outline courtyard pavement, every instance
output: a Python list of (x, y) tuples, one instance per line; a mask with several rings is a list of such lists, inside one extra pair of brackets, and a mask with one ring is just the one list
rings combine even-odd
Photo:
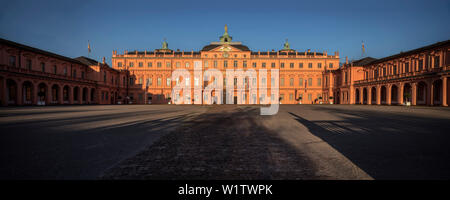
[(215, 105), (211, 106), (171, 105), (101, 105), (93, 106), (7, 107), (0, 110), (0, 179), (450, 179), (450, 135), (450, 108), (435, 107), (375, 106), (353, 105), (281, 105), (278, 115), (268, 116), (259, 116), (259, 106)]

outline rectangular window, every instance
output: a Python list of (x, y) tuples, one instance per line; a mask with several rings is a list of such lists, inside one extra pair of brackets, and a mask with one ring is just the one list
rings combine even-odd
[(299, 78), (299, 85), (300, 87), (303, 86), (303, 78)]
[(318, 78), (317, 80), (317, 84), (320, 88), (321, 84), (321, 78)]
[(266, 78), (262, 78), (261, 82), (263, 82), (260, 84), (263, 84), (261, 85), (265, 87), (266, 85)]
[(266, 68), (266, 63), (264, 61), (262, 64), (262, 68)]
[(308, 94), (308, 100), (311, 101), (312, 99), (312, 94)]
[(135, 66), (134, 65), (134, 62), (130, 62), (129, 65), (131, 67)]
[(161, 62), (157, 62), (157, 67), (159, 68), (163, 67), (162, 66)]
[(284, 68), (284, 63), (281, 63), (280, 68)]
[(422, 71), (423, 67), (423, 60), (419, 60), (418, 69), (420, 71)]
[(329, 63), (329, 68), (333, 68), (333, 63)]
[(256, 68), (257, 66), (258, 65), (254, 62), (255, 63), (252, 63), (253, 68)]
[(271, 78), (271, 86), (275, 86), (275, 78)]
[(308, 78), (308, 86), (312, 86), (312, 78)]
[(204, 63), (204, 67), (207, 68), (208, 68), (208, 61), (205, 61)]
[(152, 62), (148, 62), (147, 65), (148, 67), (152, 67)]
[(118, 67), (122, 67), (122, 62), (118, 62)]
[(291, 92), (289, 95), (289, 100), (292, 101), (293, 99), (293, 94)]
[(166, 81), (166, 86), (171, 86), (171, 78), (167, 78)]
[(166, 62), (166, 67), (169, 68), (171, 67), (171, 62)]
[(16, 57), (14, 56), (10, 56), (10, 64), (9, 62), (10, 66), (16, 67)]
[(186, 62), (185, 65), (186, 68), (189, 68), (190, 67), (190, 63), (188, 62)]
[(56, 74), (57, 74), (57, 66), (55, 64), (53, 68), (53, 73)]
[(299, 68), (303, 68), (303, 63), (299, 63)]
[(67, 75), (67, 67), (65, 67), (63, 72), (66, 77)]
[(223, 65), (225, 69), (226, 67), (227, 69), (228, 65), (227, 60), (226, 62), (225, 60)]
[(199, 78), (198, 77), (194, 77), (194, 86), (199, 86)]
[(408, 73), (410, 71), (409, 68), (409, 63), (405, 63), (404, 65), (405, 69), (405, 73)]
[(294, 78), (290, 78), (290, 83), (289, 84), (290, 86), (294, 86)]
[(76, 70), (73, 70), (73, 74), (72, 74), (75, 79), (77, 77), (77, 73)]
[(294, 63), (290, 63), (290, 68), (294, 68)]
[(440, 67), (440, 56), (435, 56), (434, 59), (434, 68), (436, 68)]
[(215, 60), (213, 63), (214, 68), (217, 68), (218, 64), (217, 60), (216, 62)]
[(246, 68), (247, 66), (247, 61), (243, 61), (243, 67)]
[(280, 80), (280, 86), (284, 86), (284, 82), (285, 80), (286, 79), (282, 78)]
[(143, 85), (141, 84), (143, 84), (143, 79), (141, 78), (139, 78), (139, 84)]
[(393, 67), (393, 74), (397, 74), (397, 66), (395, 64)]
[(148, 86), (152, 86), (152, 78), (148, 78), (147, 83)]
[(143, 63), (141, 62), (139, 62), (138, 65), (139, 67), (143, 67)]
[(233, 64), (234, 67), (238, 67), (238, 61), (234, 61)]
[(45, 72), (45, 63), (41, 63), (41, 71), (44, 72)]
[(318, 63), (318, 68), (322, 68), (322, 63)]
[(33, 60), (29, 59), (27, 61), (27, 68), (28, 70), (32, 70), (32, 61)]
[(308, 68), (312, 68), (312, 63), (308, 63)]
[(189, 86), (190, 84), (190, 78), (186, 78), (186, 86)]
[(276, 67), (275, 63), (271, 63), (271, 67), (274, 68)]
[(161, 86), (162, 84), (162, 78), (158, 77), (160, 78), (157, 78), (157, 86)]

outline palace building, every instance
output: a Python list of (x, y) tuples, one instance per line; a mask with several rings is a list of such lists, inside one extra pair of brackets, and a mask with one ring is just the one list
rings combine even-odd
[(345, 64), (337, 70), (327, 70), (324, 75), (330, 77), (334, 77), (333, 93), (335, 97), (335, 102), (341, 104), (398, 105), (427, 105), (431, 106), (435, 105), (448, 106), (449, 92), (449, 82), (447, 81), (450, 71), (450, 39), (427, 46), (379, 59), (367, 58)]
[[(274, 84), (269, 75), (272, 69), (279, 69), (279, 95), (283, 104), (296, 104), (300, 102), (305, 104), (318, 103), (330, 96), (331, 89), (324, 90), (324, 85), (328, 80), (323, 80), (323, 72), (328, 69), (337, 69), (339, 65), (339, 54), (330, 55), (326, 52), (313, 52), (309, 50), (301, 52), (291, 49), (287, 40), (283, 49), (275, 51), (253, 51), (240, 42), (235, 42), (229, 34), (227, 26), (225, 26), (225, 31), (218, 41), (205, 46), (199, 51), (174, 51), (168, 47), (168, 43), (164, 41), (161, 49), (157, 49), (153, 51), (125, 51), (122, 55), (113, 50), (112, 65), (113, 69), (127, 71), (132, 75), (129, 88), (128, 94), (140, 104), (150, 99), (152, 103), (167, 103), (170, 99), (172, 88), (180, 80), (171, 80), (173, 71), (179, 69), (187, 69), (193, 78), (196, 63), (201, 63), (202, 70), (215, 69), (220, 70), (224, 76), (220, 81), (234, 78), (234, 85), (238, 81), (236, 77), (225, 77), (226, 70), (245, 70), (254, 69), (258, 74), (260, 69), (267, 69), (267, 79), (263, 78), (243, 79), (245, 85), (251, 81), (255, 82), (259, 88), (263, 88), (269, 91)], [(215, 82), (217, 77), (208, 77), (208, 81), (197, 80), (194, 78), (186, 79), (191, 87), (191, 93), (192, 101), (203, 96), (202, 91), (198, 94), (194, 93), (194, 87), (198, 86), (204, 89), (207, 85)], [(265, 97), (254, 94), (250, 95), (250, 91), (246, 90), (243, 94), (241, 103), (255, 102), (259, 104), (263, 102)], [(236, 90), (233, 103), (238, 103), (238, 99)]]
[[(170, 49), (167, 42), (163, 42), (162, 48), (148, 51), (125, 51), (121, 54), (114, 50), (112, 56), (112, 66), (107, 65), (103, 57), (102, 63), (86, 57), (70, 58), (0, 38), (0, 105), (47, 105), (70, 104), (162, 104), (172, 103), (179, 98), (187, 98), (189, 103), (225, 103), (225, 97), (231, 98), (231, 103), (244, 104), (266, 104), (269, 98), (273, 103), (273, 95), (267, 95), (276, 87), (282, 104), (332, 104), (413, 105), (448, 105), (449, 93), (448, 79), (450, 66), (450, 40), (379, 59), (369, 57), (350, 62), (346, 59), (346, 63), (339, 67), (339, 53), (330, 54), (326, 52), (298, 51), (291, 48), (287, 40), (281, 50), (254, 51), (240, 42), (233, 41), (225, 25), (225, 31), (218, 41), (205, 46), (199, 51), (183, 51)], [(206, 102), (207, 86), (223, 83), (234, 83), (233, 96), (224, 88), (218, 99)], [(240, 79), (235, 76), (226, 77), (229, 70), (242, 71), (255, 71), (257, 76)], [(191, 95), (181, 93), (172, 97), (172, 90), (181, 84), (191, 88)], [(188, 78), (172, 80), (172, 74), (180, 70), (188, 72)], [(248, 84), (257, 85), (259, 89), (267, 90), (266, 94), (250, 91)], [(211, 70), (222, 72), (222, 77), (209, 76), (205, 73)], [(271, 76), (272, 70), (278, 70), (277, 83)], [(267, 70), (267, 77), (259, 76), (263, 70)], [(197, 72), (206, 77), (196, 77)]]

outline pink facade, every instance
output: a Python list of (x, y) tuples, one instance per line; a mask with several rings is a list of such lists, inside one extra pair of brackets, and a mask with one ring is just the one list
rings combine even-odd
[[(97, 63), (96, 61), (81, 57), (74, 59), (66, 57), (6, 40), (0, 39), (0, 101), (2, 106), (11, 105), (42, 105), (65, 104), (107, 104), (116, 103), (119, 90), (118, 84), (118, 80), (121, 75), (126, 73), (115, 70), (103, 63)], [(107, 81), (103, 80), (105, 74)]]
[[(449, 76), (450, 68), (450, 40), (406, 52), (376, 60), (367, 58), (344, 65), (339, 70), (326, 73), (329, 75), (333, 74), (336, 79), (341, 79), (340, 84), (334, 88), (335, 95), (340, 99), (339, 103), (346, 104), (399, 105), (427, 105), (431, 106), (435, 105), (448, 106), (449, 92), (449, 84), (447, 80)], [(341, 80), (348, 78), (348, 84)]]

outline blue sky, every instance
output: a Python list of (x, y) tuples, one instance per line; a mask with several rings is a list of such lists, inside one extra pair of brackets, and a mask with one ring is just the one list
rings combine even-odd
[(192, 0), (180, 1), (102, 1), (84, 0), (72, 1), (22, 0), (8, 1), (2, 0), (0, 10), (0, 37), (70, 57), (87, 56), (87, 43), (89, 39), (93, 50), (90, 57), (99, 60), (104, 56), (109, 64), (113, 49), (120, 53), (126, 50), (152, 50), (161, 47), (162, 40), (166, 37), (170, 48), (188, 51), (200, 49), (212, 41), (217, 41), (222, 34), (224, 25), (228, 24), (230, 34), (234, 41), (241, 41), (253, 51), (264, 51), (281, 49), (287, 37), (292, 48), (301, 51), (308, 49), (320, 51), (326, 50), (331, 53), (339, 50), (342, 62), (347, 55), (351, 59), (359, 59), (361, 55), (361, 42), (364, 41), (366, 48), (366, 55), (379, 58), (441, 41), (450, 39), (450, 0), (368, 1), (329, 1), (325, 0), (311, 1), (283, 1), (279, 0), (263, 1), (228, 0), (224, 1), (196, 1)]

